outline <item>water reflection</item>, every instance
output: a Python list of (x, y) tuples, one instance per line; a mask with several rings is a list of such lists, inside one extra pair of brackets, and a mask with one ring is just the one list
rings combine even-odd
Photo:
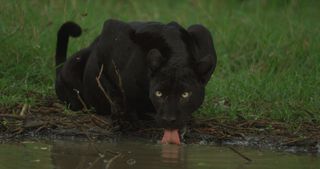
[(177, 145), (162, 145), (161, 153), (162, 161), (162, 162), (167, 163), (180, 163), (182, 158), (180, 158), (180, 157), (182, 153), (181, 151), (182, 151), (181, 147)]
[(51, 156), (53, 165), (60, 169), (85, 169), (89, 168), (94, 169), (103, 169), (106, 164), (103, 162), (109, 159), (107, 156), (101, 157), (98, 152), (95, 151), (89, 143), (74, 143), (62, 142), (58, 141), (53, 144), (51, 152)]
[(126, 168), (149, 169), (158, 169), (171, 168), (180, 169), (188, 168), (185, 159), (187, 158), (184, 155), (182, 146), (172, 145), (158, 145), (135, 142), (124, 142), (117, 144), (97, 144), (93, 145), (89, 143), (80, 143), (57, 141), (53, 144), (51, 152), (52, 160), (53, 165), (60, 169), (71, 169), (69, 168), (86, 169), (88, 168), (93, 169), (99, 169), (106, 168), (110, 162), (110, 158), (111, 159), (117, 155), (111, 152), (119, 152), (121, 155), (113, 160), (109, 168)]
[[(212, 169), (216, 168), (227, 169), (272, 169), (276, 168), (287, 169), (302, 169), (306, 168), (311, 169), (319, 169), (320, 164), (320, 160), (319, 156), (299, 155), (277, 152), (238, 148), (236, 148), (254, 161), (249, 163), (227, 148), (222, 147), (191, 145), (184, 145), (180, 146), (172, 145), (163, 145), (138, 141), (129, 140), (116, 143), (96, 143), (93, 145), (87, 142), (63, 141), (55, 141), (48, 144), (40, 143), (36, 142), (32, 143), (12, 144), (6, 144), (0, 145), (0, 169), (13, 169), (22, 168), (26, 169), (30, 168), (35, 169), (103, 169), (107, 168), (112, 169), (201, 169)], [(113, 152), (120, 152), (118, 154)]]

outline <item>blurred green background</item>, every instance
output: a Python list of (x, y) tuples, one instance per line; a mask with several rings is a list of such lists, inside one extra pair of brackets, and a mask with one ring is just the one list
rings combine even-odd
[(54, 96), (54, 55), (57, 29), (66, 21), (71, 20), (80, 24), (84, 30), (81, 38), (69, 40), (69, 55), (89, 44), (99, 33), (105, 20), (111, 18), (119, 19), (125, 21), (160, 21), (166, 23), (174, 20), (186, 27), (192, 24), (200, 23), (208, 27), (213, 36), (218, 58), (218, 65), (207, 87), (206, 99), (202, 107), (195, 115), (199, 116), (234, 119), (238, 117), (249, 119), (272, 119), (295, 124), (301, 122), (320, 122), (320, 1), (314, 0), (201, 0), (130, 0), (74, 0), (66, 1), (32, 0), (25, 1), (11, 0), (0, 0), (0, 107), (9, 108), (23, 103), (34, 104), (42, 97), (49, 96)]

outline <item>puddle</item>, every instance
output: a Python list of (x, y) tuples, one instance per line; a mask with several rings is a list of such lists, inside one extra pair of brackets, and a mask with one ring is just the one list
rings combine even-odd
[(219, 147), (211, 145), (184, 145), (180, 146), (170, 145), (163, 145), (137, 140), (128, 139), (113, 143), (108, 142), (88, 143), (90, 142), (64, 141), (58, 140), (50, 142), (24, 142), (17, 144), (0, 144), (0, 169), (16, 169), (18, 168), (31, 169), (103, 169), (107, 168), (114, 169), (201, 169), (213, 168), (222, 169), (273, 169), (277, 168), (286, 169), (302, 169), (306, 168), (311, 169), (319, 169), (320, 165), (320, 157), (316, 155), (306, 154), (296, 154), (281, 152), (275, 152), (268, 150), (261, 150), (238, 147), (234, 148), (253, 161), (249, 162), (237, 154), (227, 147)]

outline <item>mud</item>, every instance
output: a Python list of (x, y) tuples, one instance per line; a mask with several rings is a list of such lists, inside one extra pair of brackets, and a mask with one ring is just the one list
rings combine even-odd
[[(89, 112), (68, 112), (63, 105), (53, 98), (46, 98), (40, 102), (32, 106), (24, 104), (9, 108), (0, 108), (0, 139), (1, 143), (19, 141), (28, 138), (33, 138), (50, 139), (54, 138), (63, 139), (83, 139), (91, 141), (104, 140), (115, 141), (121, 137), (137, 137), (146, 139), (158, 143), (164, 130), (159, 128), (154, 128), (154, 122), (143, 121), (137, 126), (124, 121), (112, 123), (108, 118)], [(268, 120), (249, 120), (239, 119), (235, 120), (221, 119), (194, 119), (188, 126), (185, 131), (181, 132), (183, 144), (204, 144), (227, 145), (239, 145), (260, 148), (265, 148), (284, 151), (297, 152), (320, 153), (320, 125), (313, 123), (300, 123), (298, 127), (293, 127), (286, 123)]]

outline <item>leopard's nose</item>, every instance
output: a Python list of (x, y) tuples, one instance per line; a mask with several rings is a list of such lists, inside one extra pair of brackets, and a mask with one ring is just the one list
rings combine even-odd
[(162, 118), (161, 119), (166, 122), (168, 123), (172, 123), (176, 121), (176, 117), (172, 116), (162, 116)]

